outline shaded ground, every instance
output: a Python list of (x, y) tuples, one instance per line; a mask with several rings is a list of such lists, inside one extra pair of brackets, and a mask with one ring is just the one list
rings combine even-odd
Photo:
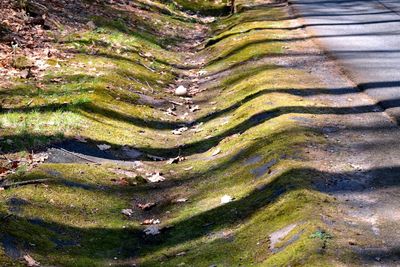
[[(85, 18), (95, 24), (92, 30), (84, 29), (66, 34), (52, 45), (69, 56), (60, 60), (49, 58), (43, 78), (18, 79), (0, 90), (2, 105), (0, 120), (2, 129), (0, 141), (4, 167), (14, 166), (3, 181), (3, 185), (21, 181), (50, 179), (43, 183), (7, 188), (0, 196), (1, 239), (0, 262), (3, 266), (24, 265), (23, 256), (29, 255), (43, 265), (76, 266), (283, 266), (291, 265), (318, 266), (395, 263), (397, 243), (382, 245), (393, 232), (385, 224), (395, 222), (395, 216), (387, 218), (382, 208), (393, 207), (380, 190), (396, 195), (397, 129), (373, 102), (354, 88), (308, 39), (298, 22), (292, 19), (285, 4), (257, 1), (239, 2), (239, 14), (217, 18), (195, 15), (177, 6), (155, 1), (138, 1), (131, 5), (116, 3), (94, 4), (91, 8), (101, 10), (98, 17)], [(181, 98), (172, 94), (179, 84), (189, 88), (189, 97)], [(151, 226), (155, 235), (147, 235), (145, 221), (151, 219), (161, 221)], [(203, 7), (203, 11), (221, 12), (221, 5)], [(38, 161), (30, 160), (40, 153), (47, 156)], [(151, 179), (160, 176), (166, 180), (154, 184)]]

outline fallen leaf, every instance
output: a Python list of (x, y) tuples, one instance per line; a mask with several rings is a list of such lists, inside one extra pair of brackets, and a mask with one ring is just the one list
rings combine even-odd
[(107, 150), (111, 148), (111, 146), (106, 144), (101, 144), (96, 146), (102, 151)]
[(154, 225), (159, 224), (161, 223), (159, 219), (148, 219), (144, 220), (142, 223), (141, 221), (141, 225)]
[(184, 132), (188, 130), (188, 127), (181, 127), (181, 128), (173, 130), (172, 133), (175, 135), (180, 135)]
[(214, 156), (218, 155), (221, 151), (220, 147), (219, 149), (218, 147), (212, 154), (212, 156)]
[(200, 128), (203, 124), (204, 123), (200, 123), (195, 125), (194, 125), (191, 130), (192, 131), (196, 133), (203, 131), (203, 130), (204, 129)]
[(20, 162), (18, 161), (12, 161), (11, 164), (11, 168), (14, 169), (18, 168)]
[(165, 176), (164, 178), (158, 171), (157, 173), (151, 174), (147, 176), (146, 180), (147, 180), (152, 183), (156, 183), (161, 182), (165, 180)]
[(198, 75), (202, 76), (203, 75), (207, 74), (207, 71), (203, 70), (199, 70), (201, 71), (198, 71)]
[(234, 198), (228, 195), (223, 195), (225, 196), (221, 197), (221, 204), (225, 204), (230, 202), (233, 201)]
[(39, 263), (32, 258), (29, 254), (24, 255), (23, 257), (27, 264), (27, 266), (31, 267), (40, 266), (40, 263)]
[(171, 164), (178, 163), (185, 160), (185, 157), (179, 156), (178, 157), (172, 158), (167, 161), (168, 164)]
[(152, 236), (160, 234), (160, 230), (159, 226), (155, 225), (150, 225), (152, 226), (149, 226), (144, 229), (144, 233), (147, 235), (154, 235)]
[(82, 143), (87, 143), (87, 140), (83, 137), (79, 135), (78, 135), (74, 137), (75, 139), (76, 140)]
[(153, 57), (152, 53), (148, 52), (145, 53), (141, 52), (139, 54), (140, 56), (150, 58), (148, 57)]
[(187, 202), (188, 199), (186, 198), (181, 198), (177, 199), (173, 202), (178, 203), (183, 203)]
[(179, 118), (183, 120), (184, 120), (190, 115), (186, 112), (181, 116)]
[(191, 106), (189, 110), (192, 112), (194, 112), (200, 110), (200, 107), (197, 105), (193, 106)]
[(0, 167), (0, 174), (1, 174), (5, 173), (9, 171), (9, 169), (4, 167)]
[(62, 78), (58, 78), (60, 77), (56, 78), (52, 78), (50, 81), (54, 83), (58, 83), (62, 81)]
[(133, 215), (133, 210), (131, 209), (123, 209), (121, 212), (122, 214), (127, 216), (130, 217)]
[(41, 162), (39, 163), (43, 162), (48, 159), (48, 154), (46, 153), (37, 153), (39, 154), (35, 154), (31, 155), (31, 161), (34, 162)]
[(32, 77), (32, 73), (29, 67), (28, 69), (22, 70), (20, 73), (20, 77), (24, 79), (26, 79)]
[(152, 208), (156, 206), (156, 203), (152, 202), (148, 202), (150, 203), (140, 204), (142, 203), (137, 204), (137, 207), (141, 209), (142, 210), (146, 211), (151, 209)]
[(177, 116), (177, 113), (174, 112), (172, 108), (168, 108), (166, 112), (165, 113), (165, 114), (173, 116)]

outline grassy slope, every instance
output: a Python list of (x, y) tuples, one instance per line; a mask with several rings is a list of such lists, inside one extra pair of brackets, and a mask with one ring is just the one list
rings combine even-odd
[[(66, 61), (50, 62), (53, 66), (39, 86), (34, 82), (24, 82), (13, 88), (3, 88), (0, 92), (6, 112), (0, 114), (2, 151), (22, 155), (31, 149), (43, 147), (50, 142), (72, 138), (78, 134), (97, 144), (106, 142), (116, 148), (127, 145), (158, 155), (175, 155), (177, 145), (185, 144), (183, 152), (188, 158), (177, 166), (146, 162), (146, 169), (162, 171), (167, 178), (166, 184), (130, 186), (117, 185), (110, 180), (120, 176), (110, 171), (111, 164), (44, 164), (28, 173), (21, 169), (11, 180), (37, 179), (47, 177), (57, 179), (47, 185), (27, 186), (4, 191), (0, 195), (0, 215), (14, 214), (0, 224), (0, 231), (13, 239), (12, 244), (42, 263), (65, 266), (104, 266), (110, 264), (121, 266), (137, 263), (141, 266), (231, 266), (330, 265), (325, 238), (311, 239), (309, 235), (323, 227), (318, 215), (329, 210), (330, 198), (312, 189), (311, 182), (318, 178), (306, 166), (301, 148), (308, 142), (321, 142), (320, 134), (297, 124), (293, 117), (307, 117), (307, 110), (315, 104), (299, 96), (285, 93), (289, 89), (316, 88), (318, 82), (301, 70), (275, 66), (264, 59), (272, 54), (283, 54), (286, 43), (273, 40), (288, 36), (287, 32), (268, 28), (288, 26), (286, 21), (272, 22), (286, 15), (279, 10), (264, 7), (254, 8), (229, 18), (223, 18), (210, 25), (214, 43), (195, 55), (210, 77), (222, 71), (227, 72), (206, 83), (207, 91), (194, 98), (207, 100), (192, 120), (204, 123), (202, 132), (176, 137), (170, 133), (183, 121), (166, 115), (163, 111), (138, 103), (138, 91), (157, 98), (170, 97), (163, 89), (184, 71), (178, 67), (185, 61), (185, 52), (172, 52), (167, 46), (181, 43), (201, 25), (182, 17), (147, 10), (144, 14), (121, 14), (124, 19), (134, 16), (141, 27), (130, 28), (119, 20), (112, 21), (94, 17), (98, 29), (80, 33), (60, 39), (59, 46), (76, 54)], [(139, 221), (152, 217), (161, 219), (162, 226), (171, 226), (156, 238), (144, 237)], [(268, 235), (293, 223), (298, 224), (280, 244), (285, 248), (278, 253), (270, 253)], [(149, 213), (140, 212), (133, 206), (140, 201), (157, 201), (162, 203)], [(258, 177), (251, 172), (272, 160), (277, 162), (271, 169)], [(2, 266), (20, 264), (6, 256), (0, 248), (0, 262)], [(135, 218), (128, 220), (121, 213), (121, 209), (135, 208)], [(234, 201), (226, 205), (220, 205), (220, 198), (226, 194), (236, 197)], [(183, 204), (173, 204), (170, 200), (185, 196), (190, 200)], [(210, 156), (217, 147), (221, 149), (221, 154)], [(298, 234), (296, 241), (287, 243)], [(184, 256), (175, 256), (184, 251)]]

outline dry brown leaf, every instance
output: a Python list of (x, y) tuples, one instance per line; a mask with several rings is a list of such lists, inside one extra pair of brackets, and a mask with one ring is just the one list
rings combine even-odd
[(141, 225), (153, 225), (160, 224), (160, 220), (158, 219), (148, 219), (144, 220), (142, 223), (141, 221)]
[(40, 264), (36, 261), (28, 254), (24, 255), (23, 257), (27, 264), (27, 266), (32, 267), (40, 266)]
[(142, 203), (137, 204), (137, 207), (141, 209), (142, 210), (146, 211), (151, 209), (152, 208), (156, 206), (156, 203), (152, 202), (148, 202), (150, 203), (140, 204)]

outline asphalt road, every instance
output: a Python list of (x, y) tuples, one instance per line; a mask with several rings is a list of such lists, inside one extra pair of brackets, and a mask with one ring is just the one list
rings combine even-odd
[(295, 12), (309, 32), (311, 38), (315, 40), (328, 52), (334, 57), (350, 79), (375, 100), (390, 115), (400, 122), (400, 0), (289, 0)]

